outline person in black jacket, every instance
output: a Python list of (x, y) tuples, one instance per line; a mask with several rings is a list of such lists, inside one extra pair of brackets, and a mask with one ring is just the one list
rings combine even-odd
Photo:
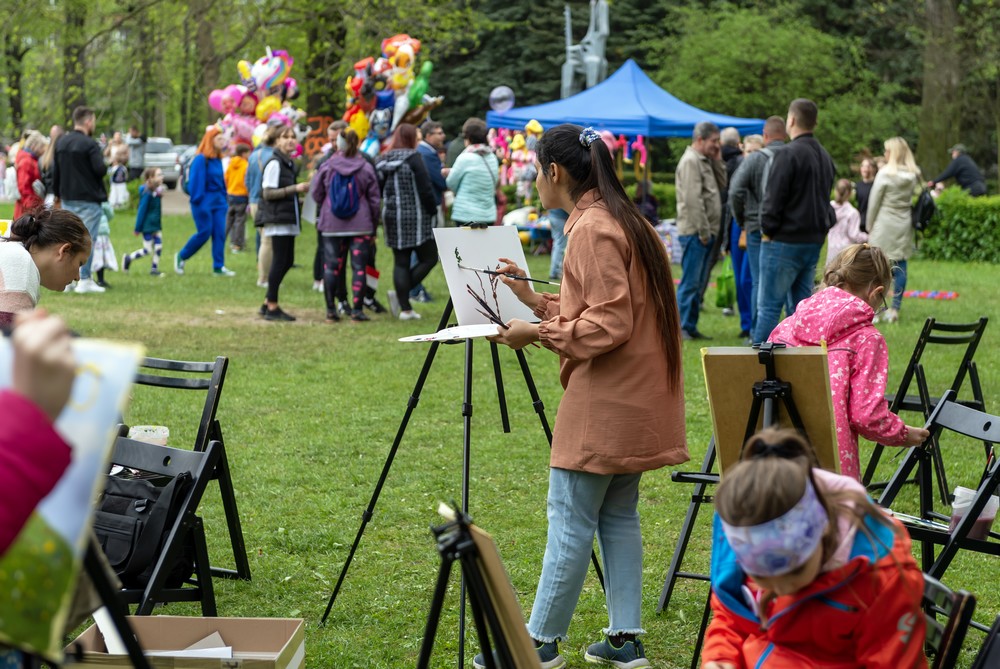
[(927, 188), (933, 188), (937, 183), (942, 182), (950, 178), (954, 178), (957, 184), (968, 192), (971, 197), (985, 196), (987, 192), (983, 175), (973, 160), (968, 154), (966, 147), (962, 144), (957, 144), (949, 150), (952, 157), (952, 161), (945, 170), (935, 179), (927, 183)]
[[(107, 170), (100, 147), (92, 137), (95, 124), (95, 114), (91, 108), (80, 106), (73, 110), (73, 130), (61, 136), (57, 141), (53, 171), (53, 190), (55, 197), (59, 199), (63, 208), (79, 216), (91, 234), (91, 238), (95, 239), (102, 215), (101, 204), (107, 200), (104, 178)], [(92, 254), (80, 269), (80, 279), (75, 288), (76, 293), (102, 293), (106, 290), (95, 283), (91, 277)]]
[(790, 290), (793, 311), (797, 303), (812, 294), (816, 265), (828, 231), (837, 218), (829, 202), (835, 174), (834, 162), (814, 136), (818, 113), (816, 103), (806, 99), (796, 99), (790, 104), (786, 125), (791, 142), (774, 155), (769, 173), (760, 216), (763, 239), (760, 255), (760, 282), (756, 323), (751, 336), (753, 343), (765, 342), (780, 319), (782, 307)]
[(268, 321), (295, 321), (295, 317), (281, 310), (278, 301), (278, 294), (281, 282), (293, 264), (295, 238), (300, 232), (300, 208), (298, 194), (308, 192), (309, 182), (297, 183), (297, 167), (289, 156), (295, 149), (298, 141), (293, 127), (275, 126), (268, 131), (275, 134), (274, 142), (275, 152), (265, 167), (262, 180), (263, 196), (256, 222), (263, 226), (262, 235), (272, 237), (272, 261), (268, 279), (266, 301), (259, 312)]

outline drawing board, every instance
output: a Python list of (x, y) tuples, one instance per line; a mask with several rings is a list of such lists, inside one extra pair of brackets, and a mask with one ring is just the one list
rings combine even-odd
[[(754, 384), (765, 379), (766, 369), (758, 360), (758, 351), (748, 347), (712, 347), (701, 349), (703, 367), (711, 412), (721, 475), (739, 460), (752, 405)], [(791, 385), (792, 398), (799, 413), (807, 435), (824, 469), (839, 473), (840, 464), (832, 404), (827, 354), (824, 347), (796, 347), (776, 350), (774, 354), (775, 374), (778, 379)], [(780, 427), (792, 427), (791, 420), (779, 401), (777, 414)], [(757, 430), (762, 429), (758, 420)]]
[[(6, 552), (0, 555), (0, 645), (22, 649), (58, 664), (62, 661), (63, 635), (84, 553), (89, 541), (94, 505), (103, 484), (117, 423), (124, 410), (138, 365), (143, 357), (143, 347), (76, 338), (72, 344), (77, 363), (77, 373), (69, 401), (53, 426), (71, 449), (71, 463), (52, 491), (42, 500)], [(11, 386), (12, 351), (9, 339), (0, 337), (0, 389)], [(13, 420), (17, 417), (3, 414), (6, 407), (0, 406), (0, 420)]]

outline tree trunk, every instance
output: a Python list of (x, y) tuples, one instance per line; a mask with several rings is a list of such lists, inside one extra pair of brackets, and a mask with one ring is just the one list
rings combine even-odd
[(183, 71), (182, 75), (181, 126), (180, 138), (182, 143), (193, 143), (198, 140), (193, 130), (196, 124), (193, 119), (193, 74), (191, 68), (191, 13), (190, 6), (183, 20), (183, 36), (182, 45), (183, 55), (182, 62)]
[(193, 121), (195, 125), (195, 134), (199, 139), (204, 133), (204, 127), (215, 114), (203, 101), (207, 99), (207, 94), (218, 86), (220, 71), (219, 59), (217, 55), (213, 32), (215, 25), (209, 14), (213, 2), (209, 0), (195, 0), (190, 3), (191, 15), (197, 23), (195, 38), (195, 46), (198, 70), (195, 80)]
[(961, 118), (959, 88), (962, 76), (959, 41), (956, 37), (959, 19), (956, 0), (925, 0), (925, 19), (926, 39), (923, 61), (923, 86), (919, 126), (919, 140), (917, 160), (926, 178), (933, 178), (950, 162), (947, 149), (959, 141)]
[(9, 107), (12, 127), (19, 133), (22, 128), (23, 118), (23, 100), (22, 89), (23, 59), (28, 51), (28, 48), (21, 48), (20, 39), (13, 36), (8, 36), (9, 41), (5, 48), (7, 82)]
[(84, 65), (85, 50), (84, 41), (84, 30), (87, 13), (87, 2), (83, 0), (68, 0), (65, 4), (65, 30), (63, 52), (63, 101), (67, 119), (72, 117), (73, 108), (86, 104)]
[(308, 93), (305, 107), (311, 115), (337, 117), (336, 111), (343, 105), (343, 83), (332, 80), (344, 55), (347, 32), (345, 23), (336, 5), (331, 3), (321, 9), (310, 21), (307, 30), (308, 52), (303, 68), (302, 81), (308, 82)]

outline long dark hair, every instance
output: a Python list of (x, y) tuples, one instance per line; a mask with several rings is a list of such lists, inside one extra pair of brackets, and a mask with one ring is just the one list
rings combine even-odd
[(80, 218), (69, 210), (38, 207), (24, 214), (12, 223), (10, 241), (21, 242), (25, 249), (30, 251), (34, 248), (44, 248), (54, 245), (70, 244), (70, 251), (74, 254), (90, 250), (92, 243), (90, 233)]
[(672, 389), (678, 389), (682, 375), (679, 313), (669, 261), (663, 243), (635, 204), (630, 200), (616, 174), (611, 155), (605, 143), (599, 138), (590, 141), (582, 138), (583, 127), (571, 124), (562, 124), (545, 132), (537, 145), (537, 157), (542, 169), (543, 178), (548, 179), (550, 165), (554, 162), (567, 171), (573, 183), (569, 193), (575, 201), (588, 191), (596, 189), (611, 215), (621, 227), (645, 273), (648, 295), (655, 308), (669, 371), (668, 383)]

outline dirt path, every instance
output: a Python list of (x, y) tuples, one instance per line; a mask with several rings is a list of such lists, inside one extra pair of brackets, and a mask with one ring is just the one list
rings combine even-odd
[(190, 215), (189, 197), (181, 190), (180, 186), (174, 189), (166, 189), (162, 201), (162, 215)]

